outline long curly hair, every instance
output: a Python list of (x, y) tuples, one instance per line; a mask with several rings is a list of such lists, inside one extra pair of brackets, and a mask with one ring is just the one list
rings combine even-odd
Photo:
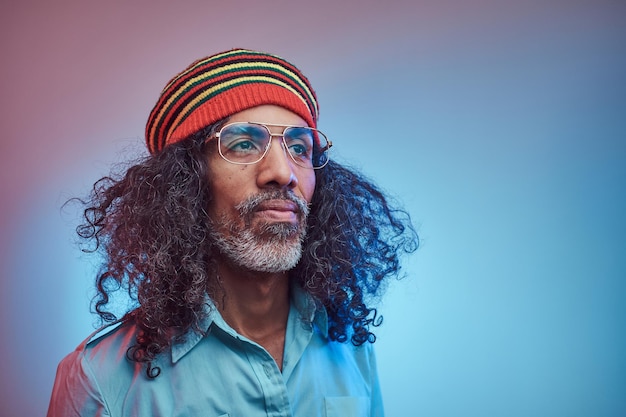
[[(78, 236), (90, 244), (82, 250), (102, 252), (106, 261), (96, 279), (96, 294), (93, 301), (95, 311), (105, 323), (118, 320), (111, 308), (112, 295), (121, 290), (126, 291), (133, 304), (123, 319), (134, 321), (138, 329), (135, 344), (129, 348), (127, 357), (146, 364), (148, 377), (158, 377), (159, 369), (150, 365), (157, 355), (170, 347), (172, 340), (181, 340), (189, 330), (201, 331), (197, 325), (206, 313), (206, 296), (214, 297), (219, 289), (208, 215), (205, 210), (212, 198), (208, 185), (208, 164), (206, 138), (221, 125), (221, 121), (180, 142), (168, 146), (158, 154), (141, 158), (123, 173), (102, 178), (95, 183), (84, 212), (84, 222), (77, 227)], [(380, 325), (382, 319), (373, 305), (386, 287), (387, 278), (400, 276), (400, 257), (417, 249), (419, 240), (406, 211), (392, 207), (387, 197), (370, 181), (354, 170), (331, 160), (325, 168), (316, 171), (316, 183), (301, 260), (289, 276), (326, 309), (329, 319), (329, 336), (331, 340), (359, 345), (376, 340), (371, 328)]]

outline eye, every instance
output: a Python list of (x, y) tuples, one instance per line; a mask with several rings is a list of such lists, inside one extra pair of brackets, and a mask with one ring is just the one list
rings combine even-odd
[(290, 154), (301, 159), (309, 159), (312, 157), (313, 145), (313, 135), (311, 130), (307, 128), (289, 128), (284, 134), (285, 138)]
[(228, 150), (234, 152), (247, 152), (260, 151), (258, 144), (251, 140), (247, 138), (242, 137), (230, 142), (227, 146)]
[(307, 148), (304, 145), (300, 144), (293, 144), (289, 145), (290, 153), (295, 156), (308, 156)]
[(263, 127), (245, 123), (237, 123), (226, 127), (222, 132), (220, 139), (220, 144), (222, 151), (227, 153), (248, 154), (254, 154), (263, 153), (268, 143), (268, 135), (266, 131)]

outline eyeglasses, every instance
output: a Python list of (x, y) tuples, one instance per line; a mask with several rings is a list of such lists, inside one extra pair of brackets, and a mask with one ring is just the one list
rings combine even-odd
[[(332, 143), (321, 131), (308, 127), (286, 125), (266, 124), (254, 122), (234, 122), (224, 126), (214, 135), (218, 140), (218, 149), (222, 158), (231, 163), (243, 165), (254, 164), (262, 160), (269, 150), (273, 137), (282, 137), (283, 146), (293, 161), (299, 166), (311, 169), (318, 169), (324, 167), (329, 161), (329, 153)], [(271, 133), (268, 127), (284, 127), (283, 133)]]

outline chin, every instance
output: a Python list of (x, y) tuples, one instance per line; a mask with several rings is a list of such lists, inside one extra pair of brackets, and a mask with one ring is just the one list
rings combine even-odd
[(302, 225), (289, 222), (280, 222), (278, 223), (274, 222), (272, 223), (266, 223), (260, 226), (258, 232), (259, 236), (270, 237), (274, 240), (276, 238), (287, 240), (301, 240), (304, 236)]

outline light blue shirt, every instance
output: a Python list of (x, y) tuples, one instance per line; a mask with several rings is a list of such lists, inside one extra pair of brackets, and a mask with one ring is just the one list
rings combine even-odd
[(224, 321), (216, 308), (212, 308), (207, 318), (200, 326), (207, 334), (190, 333), (185, 342), (172, 345), (171, 352), (160, 355), (153, 364), (162, 370), (156, 379), (147, 378), (144, 365), (129, 361), (126, 357), (127, 350), (134, 342), (136, 327), (131, 323), (125, 323), (97, 338), (89, 338), (59, 364), (47, 417), (136, 416), (270, 417), (330, 417), (334, 416), (383, 417), (383, 408), (373, 347), (369, 342), (357, 348), (350, 343), (331, 342), (328, 338), (327, 316), (325, 309), (316, 309), (313, 299), (301, 290), (294, 288), (287, 325), (282, 373), (271, 356), (263, 347), (239, 334)]

